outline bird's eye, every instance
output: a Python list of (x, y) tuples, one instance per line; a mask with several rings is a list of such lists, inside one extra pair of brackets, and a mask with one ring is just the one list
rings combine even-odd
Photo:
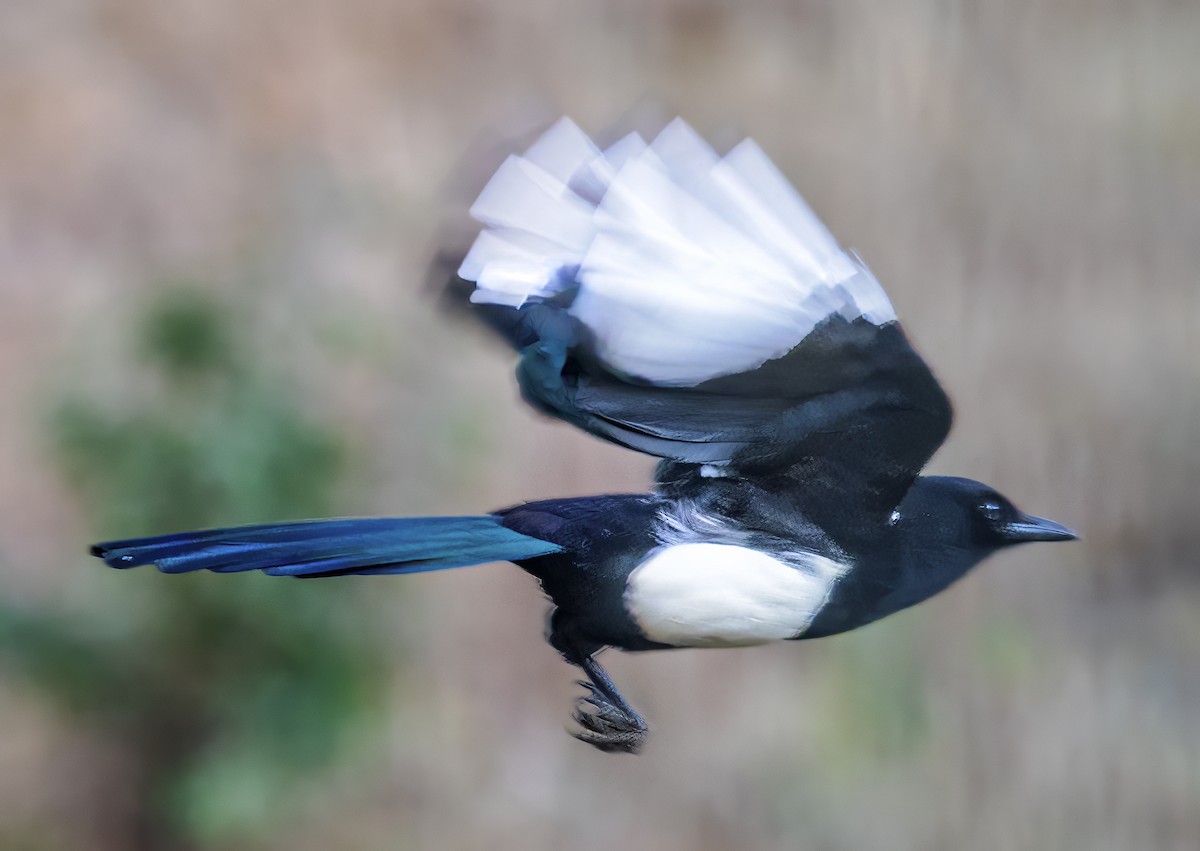
[(1003, 512), (1002, 506), (998, 503), (993, 501), (983, 502), (979, 507), (979, 511), (981, 515), (990, 521), (1000, 520)]

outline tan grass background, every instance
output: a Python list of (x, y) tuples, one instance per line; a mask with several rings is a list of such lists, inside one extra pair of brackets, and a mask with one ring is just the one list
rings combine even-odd
[[(254, 317), (262, 357), (301, 376), (311, 407), (350, 436), (356, 472), (342, 513), (467, 513), (530, 498), (646, 487), (648, 462), (534, 416), (517, 402), (507, 355), (467, 326), (443, 317), (425, 287), (424, 269), (467, 180), (455, 173), (474, 144), (563, 111), (596, 132), (643, 104), (682, 114), (713, 139), (746, 132), (762, 143), (844, 242), (861, 249), (957, 404), (956, 430), (932, 468), (988, 480), (1028, 509), (1078, 527), (1082, 543), (1007, 552), (934, 601), (853, 636), (763, 649), (607, 657), (618, 681), (652, 721), (655, 739), (640, 759), (601, 756), (564, 735), (574, 675), (541, 641), (542, 602), (526, 576), (503, 566), (373, 582), (394, 600), (391, 724), (354, 760), (311, 780), (291, 817), (254, 848), (775, 849), (1194, 849), (1200, 846), (1200, 44), (1200, 5), (1180, 2), (862, 2), (355, 0), (4, 0), (0, 19), (0, 594), (33, 601), (66, 595), (92, 565), (80, 554), (92, 534), (40, 439), (48, 393), (79, 378), (121, 388), (120, 344), (134, 307), (165, 280), (198, 280)], [(55, 848), (105, 848), (104, 814), (91, 807), (121, 759), (50, 713), (23, 687), (0, 684), (0, 820)]]

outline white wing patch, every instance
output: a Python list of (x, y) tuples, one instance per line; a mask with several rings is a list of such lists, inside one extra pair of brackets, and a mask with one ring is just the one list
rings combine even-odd
[(580, 288), (569, 310), (593, 332), (598, 356), (613, 370), (664, 386), (692, 386), (710, 378), (747, 371), (788, 352), (825, 318), (834, 313), (882, 324), (896, 317), (886, 294), (863, 263), (843, 249), (757, 145), (746, 139), (721, 158), (687, 125), (677, 118), (648, 145), (634, 133), (603, 152), (568, 119), (561, 119), (522, 156), (508, 158), (472, 207), (472, 216), (486, 225), (458, 272), (477, 286), (471, 300), (518, 307), (531, 298), (547, 298), (575, 283)]
[(683, 647), (726, 647), (752, 645), (799, 636), (810, 626), (840, 577), (849, 569), (849, 565), (812, 553), (802, 554), (793, 566), (762, 552), (730, 544), (689, 543), (661, 547), (631, 573), (625, 591), (625, 607), (644, 634), (653, 641)]

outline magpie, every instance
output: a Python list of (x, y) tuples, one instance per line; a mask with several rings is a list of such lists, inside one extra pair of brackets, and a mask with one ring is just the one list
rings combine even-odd
[(648, 728), (595, 659), (599, 651), (738, 646), (828, 636), (860, 627), (934, 596), (996, 550), (1024, 542), (1071, 540), (1076, 534), (1058, 523), (1023, 513), (994, 489), (966, 478), (918, 475), (949, 432), (952, 414), (947, 395), (906, 338), (885, 292), (859, 256), (845, 251), (758, 146), (747, 139), (720, 157), (685, 123), (676, 119), (649, 143), (634, 133), (603, 149), (563, 118), (523, 153), (505, 160), (470, 209), (482, 228), (453, 279), (475, 313), (516, 348), (519, 390), (532, 407), (608, 441), (660, 459), (652, 492), (535, 501), (477, 516), (306, 520), (98, 543), (91, 552), (116, 569), (154, 563), (164, 573), (261, 571), (272, 576), (318, 577), (412, 573), (509, 560), (536, 578), (553, 605), (546, 632), (549, 644), (586, 676), (574, 714), (577, 738), (604, 751), (638, 752)]

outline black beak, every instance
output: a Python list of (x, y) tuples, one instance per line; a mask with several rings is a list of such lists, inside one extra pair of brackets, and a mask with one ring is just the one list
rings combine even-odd
[(1005, 525), (1003, 529), (1003, 535), (1006, 541), (1013, 543), (1040, 541), (1064, 541), (1077, 539), (1078, 535), (1072, 530), (1056, 522), (1043, 518), (1022, 514), (1018, 519)]

